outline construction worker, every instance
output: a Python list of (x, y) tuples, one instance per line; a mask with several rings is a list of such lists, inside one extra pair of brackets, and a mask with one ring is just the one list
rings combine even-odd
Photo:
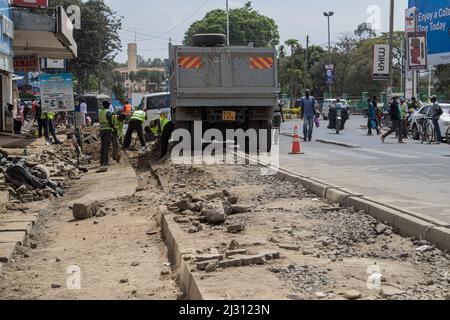
[(146, 143), (144, 138), (143, 129), (143, 125), (147, 117), (147, 115), (145, 111), (141, 110), (136, 110), (133, 114), (130, 120), (127, 131), (125, 135), (123, 146), (126, 149), (130, 147), (133, 133), (137, 132), (142, 148), (144, 151), (146, 147)]
[(109, 152), (111, 143), (113, 137), (114, 125), (112, 121), (112, 115), (109, 111), (110, 104), (108, 100), (104, 100), (102, 104), (102, 108), (99, 112), (100, 132), (101, 143), (100, 160), (100, 166), (109, 166)]
[[(61, 144), (56, 135), (56, 124), (55, 122), (57, 114), (54, 112), (47, 112), (45, 115), (47, 122), (48, 130), (51, 135), (53, 138), (53, 144)], [(46, 139), (47, 137), (47, 140), (51, 140), (50, 139), (47, 133)]]
[(123, 142), (124, 136), (124, 126), (125, 116), (122, 114), (113, 114), (112, 119), (113, 125), (114, 127), (112, 144), (113, 150), (113, 160), (120, 162), (120, 156), (118, 156), (118, 155), (120, 151), (120, 147)]
[(47, 116), (46, 114), (42, 112), (42, 108), (41, 103), (38, 103), (35, 114), (35, 120), (38, 124), (38, 130), (39, 138), (43, 138), (42, 137), (44, 133), (46, 140), (49, 140), (48, 130), (47, 123)]
[(122, 110), (122, 114), (126, 117), (130, 116), (132, 113), (132, 107), (129, 101), (127, 100), (123, 109)]
[(160, 118), (156, 120), (150, 121), (150, 130), (154, 135), (159, 137), (160, 155), (162, 159), (166, 155), (168, 151), (168, 147), (171, 136), (174, 130), (174, 125), (171, 120), (167, 118), (167, 114), (164, 112), (160, 112)]

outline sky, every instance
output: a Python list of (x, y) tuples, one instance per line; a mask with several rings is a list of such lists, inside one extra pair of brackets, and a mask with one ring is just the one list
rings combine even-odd
[[(389, 30), (389, 0), (253, 0), (252, 5), (257, 11), (275, 20), (279, 28), (281, 42), (293, 38), (297, 39), (304, 45), (306, 41), (306, 36), (309, 35), (311, 44), (327, 46), (328, 37), (326, 19), (323, 15), (323, 11), (334, 11), (335, 13), (331, 20), (332, 41), (336, 41), (340, 34), (353, 31), (362, 22), (374, 22), (378, 32)], [(208, 11), (218, 8), (225, 8), (226, 0), (105, 0), (123, 19), (123, 29), (120, 33), (123, 47), (116, 59), (119, 63), (127, 61), (126, 48), (128, 42), (134, 42), (135, 37), (134, 30), (136, 29), (136, 37), (138, 45), (138, 54), (148, 58), (168, 58), (168, 40), (170, 36), (174, 43), (181, 43), (185, 32), (191, 23), (202, 18)], [(395, 12), (395, 28), (401, 31), (404, 25), (404, 11), (407, 7), (408, 0), (395, 0), (396, 7)], [(241, 7), (246, 1), (244, 0), (230, 0), (230, 7)]]

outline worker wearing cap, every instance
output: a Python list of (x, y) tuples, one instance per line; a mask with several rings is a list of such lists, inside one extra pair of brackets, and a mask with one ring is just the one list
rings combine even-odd
[(160, 112), (160, 118), (156, 120), (150, 121), (150, 129), (155, 136), (159, 136), (160, 144), (159, 142), (160, 148), (161, 158), (165, 156), (168, 151), (168, 147), (171, 136), (174, 130), (174, 125), (172, 121), (167, 118), (167, 114), (164, 112)]
[(144, 138), (143, 129), (143, 125), (146, 119), (147, 119), (147, 115), (145, 111), (143, 110), (138, 110), (133, 113), (133, 114), (130, 120), (127, 131), (125, 135), (123, 146), (126, 150), (131, 144), (132, 136), (134, 132), (137, 132), (139, 139), (143, 149), (146, 147), (146, 143)]

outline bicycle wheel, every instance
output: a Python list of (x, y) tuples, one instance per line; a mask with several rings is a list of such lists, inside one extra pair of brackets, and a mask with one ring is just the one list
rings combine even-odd
[(428, 144), (432, 144), (434, 140), (434, 127), (429, 123), (428, 123), (425, 130), (426, 134), (426, 141)]

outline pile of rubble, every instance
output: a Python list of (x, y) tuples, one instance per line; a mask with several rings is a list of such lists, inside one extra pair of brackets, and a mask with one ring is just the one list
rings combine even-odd
[(63, 197), (67, 179), (80, 179), (80, 175), (87, 172), (87, 170), (77, 166), (71, 158), (69, 151), (61, 149), (56, 152), (49, 150), (45, 150), (39, 154), (28, 152), (26, 148), (21, 155), (16, 156), (10, 155), (5, 150), (0, 150), (0, 191), (8, 191), (13, 203), (24, 203), (43, 200), (47, 198), (56, 197)]
[(191, 225), (188, 229), (188, 233), (196, 233), (201, 231), (206, 227), (211, 227), (215, 229), (223, 229), (224, 225), (229, 233), (238, 233), (245, 230), (245, 226), (242, 222), (230, 220), (230, 216), (243, 213), (251, 212), (251, 208), (238, 205), (239, 198), (225, 190), (224, 191), (211, 194), (201, 197), (195, 197), (191, 194), (185, 194), (181, 200), (169, 206), (169, 210), (176, 214), (174, 218), (175, 222), (186, 225)]

